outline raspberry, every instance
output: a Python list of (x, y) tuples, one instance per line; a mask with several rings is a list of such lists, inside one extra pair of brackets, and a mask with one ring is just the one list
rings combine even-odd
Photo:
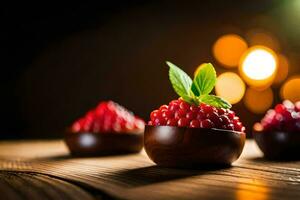
[(271, 131), (290, 131), (288, 132), (296, 131), (300, 131), (300, 102), (297, 102), (294, 104), (286, 99), (282, 104), (277, 104), (274, 109), (269, 110), (266, 114), (261, 121), (261, 124), (264, 130)]
[(163, 125), (170, 126), (186, 127), (195, 128), (215, 128), (231, 130), (240, 131), (245, 131), (244, 127), (238, 118), (233, 111), (221, 108), (216, 108), (210, 105), (202, 104), (198, 106), (194, 105), (191, 105), (179, 98), (178, 100), (173, 100), (167, 105), (163, 105), (157, 110), (152, 111), (150, 115), (150, 120), (147, 125), (159, 126)]
[[(93, 110), (89, 111), (84, 117), (74, 122), (71, 128), (72, 132), (89, 132), (98, 133), (113, 132), (117, 133), (128, 132), (141, 132), (144, 128), (144, 121), (136, 116), (126, 109), (118, 104), (112, 101), (108, 101), (106, 102), (100, 102), (97, 107)], [(151, 114), (153, 120), (160, 116), (159, 111), (153, 111)], [(148, 124), (153, 124), (152, 122)]]

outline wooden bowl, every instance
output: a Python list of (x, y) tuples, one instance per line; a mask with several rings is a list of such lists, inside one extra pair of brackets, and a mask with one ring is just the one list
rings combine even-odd
[(257, 144), (263, 153), (265, 158), (273, 160), (299, 160), (300, 158), (300, 133), (298, 132), (273, 131), (266, 131), (260, 128), (259, 129), (254, 126), (253, 131), (253, 136)]
[(245, 141), (245, 133), (240, 132), (216, 129), (190, 128), (166, 126), (152, 126), (146, 125), (144, 137), (144, 146), (147, 153), (151, 160), (160, 166), (171, 167), (197, 167), (207, 165), (229, 165), (233, 162), (238, 159), (243, 149)]
[(143, 144), (143, 134), (139, 133), (101, 133), (79, 132), (81, 133), (66, 132), (65, 137), (65, 141), (70, 151), (73, 156), (79, 156), (81, 157), (90, 156), (113, 155), (118, 154), (135, 153), (141, 151)]

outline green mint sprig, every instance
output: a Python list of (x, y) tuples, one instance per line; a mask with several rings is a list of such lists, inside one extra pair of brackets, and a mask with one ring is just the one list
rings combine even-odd
[(176, 93), (181, 97), (188, 103), (198, 105), (202, 103), (208, 104), (220, 108), (224, 108), (226, 109), (231, 108), (231, 104), (225, 100), (220, 97), (214, 95), (210, 95), (210, 94), (214, 87), (216, 83), (217, 78), (215, 69), (211, 63), (207, 63), (200, 67), (199, 71), (195, 76), (193, 80), (182, 70), (178, 67), (172, 63), (167, 61), (166, 63), (169, 67), (169, 78), (172, 85)]

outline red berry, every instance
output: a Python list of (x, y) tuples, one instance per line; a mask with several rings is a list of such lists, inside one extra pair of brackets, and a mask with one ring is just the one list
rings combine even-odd
[(180, 109), (185, 111), (186, 112), (189, 110), (190, 106), (187, 102), (183, 101), (179, 104)]
[(93, 121), (91, 118), (85, 118), (84, 122), (83, 123), (82, 129), (84, 132), (88, 132), (92, 130), (91, 129)]
[(197, 114), (196, 119), (201, 120), (206, 118), (206, 117), (205, 113), (201, 110), (199, 110), (199, 112)]
[(178, 126), (181, 127), (185, 127), (189, 125), (189, 120), (185, 118), (180, 118), (177, 123)]
[(136, 118), (134, 122), (134, 128), (140, 130), (144, 129), (144, 126), (145, 124), (143, 120), (139, 118)]
[(169, 104), (169, 106), (174, 105), (175, 105), (179, 106), (180, 102), (179, 100), (172, 100)]
[(204, 113), (210, 113), (214, 112), (215, 109), (211, 106), (206, 104), (201, 104), (201, 106), (200, 106)]
[(234, 122), (233, 126), (234, 124), (234, 130), (237, 131), (241, 131), (243, 127), (242, 123), (240, 122)]
[(167, 123), (166, 124), (166, 125), (171, 126), (177, 126), (177, 120), (175, 119), (168, 119)]
[(168, 110), (168, 106), (167, 105), (164, 105), (160, 106), (159, 110), (162, 112), (164, 110)]
[(226, 113), (226, 109), (222, 108), (219, 108), (218, 110), (218, 114), (221, 115), (225, 114)]
[(223, 123), (225, 124), (229, 124), (230, 123), (230, 119), (225, 115), (221, 115), (220, 118), (221, 118)]
[(228, 111), (227, 115), (229, 119), (233, 119), (235, 116), (235, 112), (233, 111)]
[(174, 112), (175, 112), (179, 109), (179, 105), (177, 104), (171, 104), (173, 105), (169, 105), (168, 109), (169, 107), (169, 111)]
[(214, 123), (210, 120), (208, 119), (204, 119), (206, 120), (202, 120), (200, 123), (200, 127), (203, 128), (213, 128), (214, 127)]
[(286, 109), (284, 105), (283, 104), (279, 104), (275, 106), (275, 111), (278, 113), (284, 113), (282, 112), (286, 111)]
[(157, 110), (153, 110), (155, 111), (152, 111), (150, 115), (150, 118), (153, 122), (159, 115), (159, 111)]
[(216, 112), (211, 112), (213, 113), (208, 113), (207, 116), (207, 118), (211, 120), (216, 126), (217, 127), (219, 127), (223, 125), (223, 121), (222, 120)]
[(194, 128), (200, 128), (200, 124), (199, 120), (195, 119), (191, 121), (189, 127)]
[(81, 126), (79, 122), (77, 121), (74, 123), (73, 124), (71, 128), (72, 132), (79, 132), (81, 130)]
[(228, 130), (234, 130), (234, 125), (232, 124), (228, 124), (226, 128)]
[(157, 126), (162, 125), (159, 119), (157, 117), (153, 122), (154, 125)]
[(186, 114), (186, 118), (189, 120), (192, 120), (196, 118), (197, 117), (197, 113), (193, 112), (189, 111), (191, 112), (189, 112)]
[(194, 113), (198, 113), (200, 108), (198, 106), (192, 105), (190, 107), (190, 111), (192, 111)]
[(172, 118), (173, 118), (174, 114), (170, 111), (168, 110), (166, 110), (162, 112), (162, 117), (165, 118), (169, 118), (167, 119)]
[(174, 117), (176, 118), (174, 119), (179, 119), (185, 117), (186, 116), (186, 112), (185, 111), (180, 109), (181, 110), (176, 111)]

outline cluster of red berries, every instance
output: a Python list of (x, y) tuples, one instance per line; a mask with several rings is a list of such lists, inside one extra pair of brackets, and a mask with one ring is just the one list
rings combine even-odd
[(222, 129), (239, 131), (244, 132), (245, 128), (240, 121), (233, 111), (227, 109), (219, 108), (214, 107), (203, 103), (198, 106), (194, 105), (191, 105), (180, 98), (178, 100), (174, 100), (169, 103), (169, 105), (163, 105), (157, 110), (152, 111), (150, 115), (150, 120), (147, 125), (152, 125), (156, 126), (160, 125), (175, 126), (181, 127), (200, 128), (217, 128)]
[(144, 128), (144, 121), (136, 116), (132, 113), (123, 107), (116, 103), (112, 101), (108, 101), (106, 102), (102, 102), (94, 109), (90, 111), (82, 118), (73, 123), (71, 128), (73, 132), (89, 132), (100, 133), (113, 132), (117, 133), (130, 132), (142, 132)]
[(287, 100), (280, 104), (276, 105), (274, 109), (269, 110), (261, 121), (261, 125), (262, 125), (264, 130), (269, 130), (290, 131), (300, 131), (300, 102), (298, 102), (294, 104)]

